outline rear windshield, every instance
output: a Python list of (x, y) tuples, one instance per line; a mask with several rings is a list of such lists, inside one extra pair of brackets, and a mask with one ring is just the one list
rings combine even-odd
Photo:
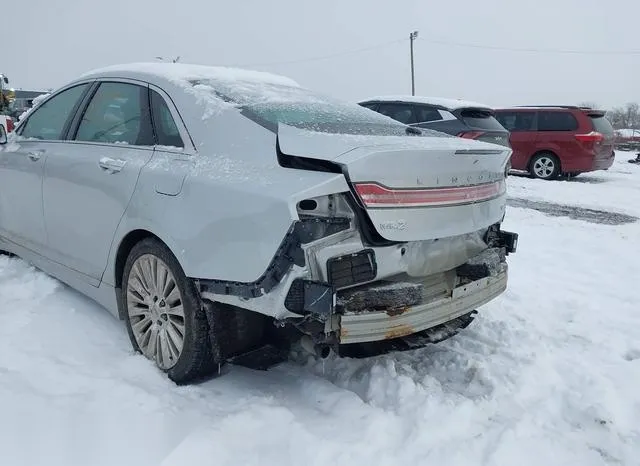
[(589, 115), (593, 124), (595, 131), (605, 134), (610, 135), (614, 134), (614, 130), (611, 124), (607, 118), (601, 115)]
[(466, 124), (475, 129), (498, 131), (505, 131), (505, 129), (493, 115), (491, 112), (469, 109), (471, 110), (463, 110), (460, 114), (462, 119)]
[[(237, 105), (245, 116), (273, 132), (277, 132), (278, 123), (314, 131), (345, 134), (370, 135), (407, 135), (408, 126), (355, 103), (343, 102), (305, 89), (266, 83), (244, 83), (207, 80), (191, 81), (194, 86), (208, 87), (221, 99)], [(439, 132), (414, 128), (413, 133), (432, 136), (449, 137)]]

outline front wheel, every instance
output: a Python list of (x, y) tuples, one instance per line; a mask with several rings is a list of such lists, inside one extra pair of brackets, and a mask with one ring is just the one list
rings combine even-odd
[(167, 373), (170, 379), (179, 384), (184, 384), (213, 374), (218, 369), (220, 361), (220, 352), (210, 335), (208, 322), (199, 294), (192, 281), (187, 278), (176, 258), (164, 244), (154, 238), (147, 238), (135, 245), (129, 255), (124, 268), (123, 281), (122, 305), (126, 311), (126, 326), (133, 348), (155, 363), (158, 368)]
[(548, 153), (540, 153), (533, 157), (530, 164), (530, 173), (536, 178), (547, 180), (553, 180), (560, 174), (560, 163), (558, 159), (554, 154)]

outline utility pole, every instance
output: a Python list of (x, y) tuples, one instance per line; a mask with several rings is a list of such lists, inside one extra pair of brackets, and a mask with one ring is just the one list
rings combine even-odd
[(416, 95), (415, 94), (415, 85), (414, 62), (414, 49), (413, 45), (414, 41), (418, 36), (418, 31), (412, 31), (409, 36), (410, 40), (410, 51), (411, 73), (411, 78), (412, 96)]

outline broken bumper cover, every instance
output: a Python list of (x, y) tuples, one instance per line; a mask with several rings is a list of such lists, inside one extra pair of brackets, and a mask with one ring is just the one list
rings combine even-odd
[(344, 344), (370, 342), (398, 338), (409, 335), (443, 324), (466, 314), (494, 299), (506, 290), (508, 278), (508, 264), (503, 263), (500, 272), (493, 276), (486, 277), (458, 286), (444, 296), (440, 295), (427, 302), (405, 308), (401, 312), (375, 311), (369, 312), (347, 313), (341, 316), (340, 323), (339, 343)]

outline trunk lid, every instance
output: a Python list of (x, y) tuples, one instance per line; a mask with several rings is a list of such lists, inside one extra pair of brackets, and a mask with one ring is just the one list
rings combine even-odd
[(361, 206), (365, 209), (375, 229), (383, 238), (394, 241), (415, 241), (456, 236), (474, 232), (498, 222), (503, 218), (506, 203), (505, 170), (512, 151), (506, 147), (448, 136), (363, 136), (314, 132), (280, 125), (278, 132), (278, 141), (282, 153), (293, 156), (325, 160), (341, 165)]

